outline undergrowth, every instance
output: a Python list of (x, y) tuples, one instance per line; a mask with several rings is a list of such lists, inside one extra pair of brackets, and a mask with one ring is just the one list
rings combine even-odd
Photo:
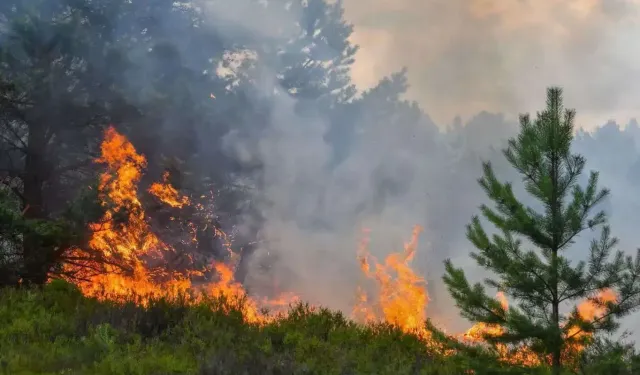
[(486, 353), (464, 354), (444, 357), (431, 351), (417, 338), (386, 324), (360, 325), (352, 322), (341, 314), (324, 309), (312, 309), (305, 305), (293, 306), (288, 316), (265, 326), (246, 324), (238, 310), (220, 300), (211, 300), (189, 306), (179, 301), (154, 300), (145, 307), (133, 302), (122, 303), (104, 302), (85, 297), (71, 284), (56, 281), (39, 290), (29, 289), (0, 289), (0, 373), (15, 375), (91, 374), (154, 375), (185, 374), (203, 375), (284, 374), (320, 374), (324, 375), (371, 374), (389, 375), (416, 374), (433, 375), (482, 374), (538, 374), (543, 372), (501, 366)]

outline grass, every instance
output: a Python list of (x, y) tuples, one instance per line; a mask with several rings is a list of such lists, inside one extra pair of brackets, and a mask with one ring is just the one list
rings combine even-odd
[(400, 375), (404, 374), (445, 375), (468, 374), (472, 368), (475, 374), (516, 374), (535, 373), (521, 369), (502, 367), (485, 355), (460, 355), (444, 357), (432, 352), (415, 336), (406, 334), (386, 324), (361, 326), (345, 318), (342, 314), (323, 309), (314, 310), (304, 305), (294, 306), (288, 316), (265, 326), (245, 324), (240, 313), (221, 300), (210, 300), (191, 307), (179, 301), (154, 300), (145, 308), (133, 302), (123, 303), (102, 302), (84, 297), (73, 285), (63, 282), (53, 282), (40, 290), (26, 289), (0, 289), (0, 373), (15, 375), (91, 374), (154, 375), (185, 374), (213, 375), (272, 374), (315, 374), (332, 375), (361, 374)]

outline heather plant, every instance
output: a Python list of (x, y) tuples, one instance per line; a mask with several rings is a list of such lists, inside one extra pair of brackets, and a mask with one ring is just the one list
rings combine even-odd
[(476, 375), (522, 373), (522, 369), (510, 368), (500, 364), (488, 354), (444, 356), (432, 351), (417, 337), (388, 324), (360, 325), (340, 313), (301, 304), (292, 307), (288, 315), (263, 326), (245, 323), (238, 306), (230, 305), (222, 299), (209, 299), (197, 304), (188, 304), (182, 299), (152, 299), (145, 306), (133, 301), (110, 302), (84, 297), (74, 285), (61, 281), (55, 281), (42, 288), (0, 289), (0, 369), (7, 374), (199, 374), (203, 375), (224, 374), (431, 374), (456, 375), (472, 369)]

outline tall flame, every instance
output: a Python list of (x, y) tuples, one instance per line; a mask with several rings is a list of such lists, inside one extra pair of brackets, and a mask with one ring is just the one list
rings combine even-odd
[[(258, 323), (268, 321), (272, 317), (262, 313), (262, 307), (270, 307), (271, 301), (265, 300), (260, 303), (248, 297), (242, 286), (233, 280), (233, 269), (225, 263), (214, 263), (208, 269), (181, 271), (171, 271), (166, 257), (176, 251), (172, 247), (160, 240), (151, 229), (143, 207), (138, 197), (138, 184), (147, 163), (143, 155), (138, 154), (132, 144), (111, 126), (106, 132), (101, 148), (101, 157), (95, 161), (105, 165), (106, 171), (100, 176), (99, 193), (105, 213), (100, 222), (89, 225), (93, 234), (89, 244), (90, 252), (100, 255), (99, 259), (86, 259), (81, 262), (73, 262), (65, 265), (67, 273), (74, 275), (74, 280), (86, 296), (124, 300), (136, 295), (144, 305), (150, 298), (185, 296), (195, 303), (206, 297), (223, 297), (233, 301), (242, 301), (243, 317), (249, 322)], [(153, 183), (148, 191), (162, 202), (173, 207), (181, 207), (190, 203), (189, 199), (180, 195), (168, 182), (168, 175), (164, 174), (162, 183)], [(211, 270), (215, 271), (219, 279), (197, 287), (193, 285), (191, 279)], [(278, 306), (284, 304), (280, 298), (272, 304)], [(87, 270), (96, 270), (99, 272), (87, 272)], [(76, 255), (80, 250), (73, 250)]]
[(146, 159), (137, 153), (132, 144), (123, 136), (117, 133), (112, 127), (106, 131), (101, 148), (101, 156), (96, 162), (106, 165), (106, 172), (100, 175), (99, 194), (105, 213), (100, 221), (89, 226), (93, 234), (88, 245), (92, 252), (99, 254), (104, 262), (88, 260), (67, 266), (67, 270), (79, 275), (87, 274), (87, 270), (100, 270), (100, 272), (85, 275), (77, 282), (82, 291), (87, 295), (92, 296), (102, 295), (117, 299), (127, 297), (135, 293), (149, 297), (165, 296), (168, 291), (175, 293), (185, 292), (190, 284), (182, 277), (171, 277), (164, 283), (155, 281), (166, 272), (162, 269), (151, 270), (146, 267), (142, 259), (146, 255), (158, 258), (162, 257), (162, 250), (169, 250), (150, 230), (142, 205), (137, 196), (137, 184), (141, 177), (141, 170), (146, 167)]
[[(358, 290), (358, 300), (353, 310), (354, 316), (358, 319), (368, 322), (385, 321), (397, 326), (406, 332), (416, 333), (420, 336), (425, 338), (429, 336), (425, 326), (428, 297), (425, 280), (419, 276), (411, 269), (410, 264), (415, 254), (419, 235), (422, 230), (421, 226), (416, 226), (412, 233), (411, 240), (406, 243), (402, 252), (392, 253), (386, 257), (384, 264), (378, 263), (376, 259), (368, 253), (368, 237), (363, 238), (358, 256), (362, 271), (366, 277), (376, 280), (378, 292), (376, 300), (371, 304), (367, 295), (362, 289)], [(371, 271), (370, 258), (373, 263), (375, 270)]]

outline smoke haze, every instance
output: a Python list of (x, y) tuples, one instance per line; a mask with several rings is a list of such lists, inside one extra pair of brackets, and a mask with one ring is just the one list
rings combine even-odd
[(363, 87), (374, 85), (378, 78), (404, 66), (408, 67), (411, 86), (408, 97), (418, 100), (426, 111), (441, 124), (447, 124), (456, 114), (467, 118), (482, 110), (505, 112), (512, 116), (524, 111), (536, 111), (540, 94), (551, 83), (565, 87), (567, 105), (578, 108), (579, 120), (591, 128), (612, 118), (627, 119), (638, 115), (637, 104), (640, 88), (634, 83), (640, 75), (640, 53), (633, 47), (640, 36), (640, 2), (632, 0), (400, 0), (391, 2), (382, 0), (345, 0), (346, 17), (355, 24), (354, 42), (362, 46), (352, 76)]
[[(279, 95), (267, 130), (252, 141), (228, 139), (233, 149), (263, 162), (265, 187), (254, 196), (266, 221), (258, 237), (261, 245), (252, 258), (247, 283), (250, 289), (259, 291), (275, 274), (281, 289), (295, 291), (312, 302), (349, 311), (357, 285), (363, 281), (355, 257), (362, 228), (372, 229), (371, 252), (379, 258), (400, 249), (415, 224), (425, 227), (414, 265), (428, 280), (431, 299), (429, 315), (453, 332), (465, 327), (452, 304), (441, 282), (442, 260), (449, 257), (467, 269), (473, 279), (481, 279), (483, 274), (473, 268), (464, 227), (485, 198), (476, 182), (481, 172), (480, 159), (493, 159), (499, 176), (517, 182), (518, 177), (506, 166), (500, 151), (506, 137), (517, 131), (514, 115), (543, 108), (545, 88), (550, 85), (563, 85), (567, 106), (578, 110), (578, 125), (595, 132), (580, 134), (575, 149), (588, 157), (588, 168), (601, 170), (601, 186), (611, 187), (613, 194), (605, 208), (612, 215), (613, 233), (621, 237), (623, 248), (631, 253), (640, 242), (631, 218), (640, 206), (634, 187), (640, 179), (638, 144), (640, 131), (636, 125), (623, 130), (613, 123), (595, 131), (609, 118), (615, 118), (623, 125), (638, 112), (634, 111), (640, 92), (630, 77), (639, 77), (640, 55), (626, 46), (640, 30), (640, 25), (633, 20), (640, 7), (635, 1), (425, 1), (403, 0), (392, 2), (346, 0), (347, 19), (356, 25), (352, 40), (361, 47), (352, 71), (352, 77), (361, 88), (376, 88), (384, 85), (379, 78), (407, 66), (409, 81), (408, 97), (416, 99), (422, 108), (414, 117), (397, 118), (384, 111), (384, 99), (376, 98), (375, 90), (362, 98), (363, 111), (353, 131), (359, 135), (356, 142), (344, 141), (351, 138), (349, 129), (333, 129), (325, 117), (308, 118), (296, 114), (294, 100)], [(329, 132), (346, 144), (345, 158), (333, 164), (334, 151), (323, 136)], [(571, 255), (577, 260), (585, 257), (590, 236), (579, 239)], [(265, 86), (265, 95), (270, 96), (276, 85), (272, 82)], [(401, 110), (416, 110), (414, 103), (404, 102)], [(252, 23), (252, 30), (263, 30), (262, 23)], [(637, 328), (629, 320), (623, 328)], [(263, 271), (268, 262), (271, 271)]]

